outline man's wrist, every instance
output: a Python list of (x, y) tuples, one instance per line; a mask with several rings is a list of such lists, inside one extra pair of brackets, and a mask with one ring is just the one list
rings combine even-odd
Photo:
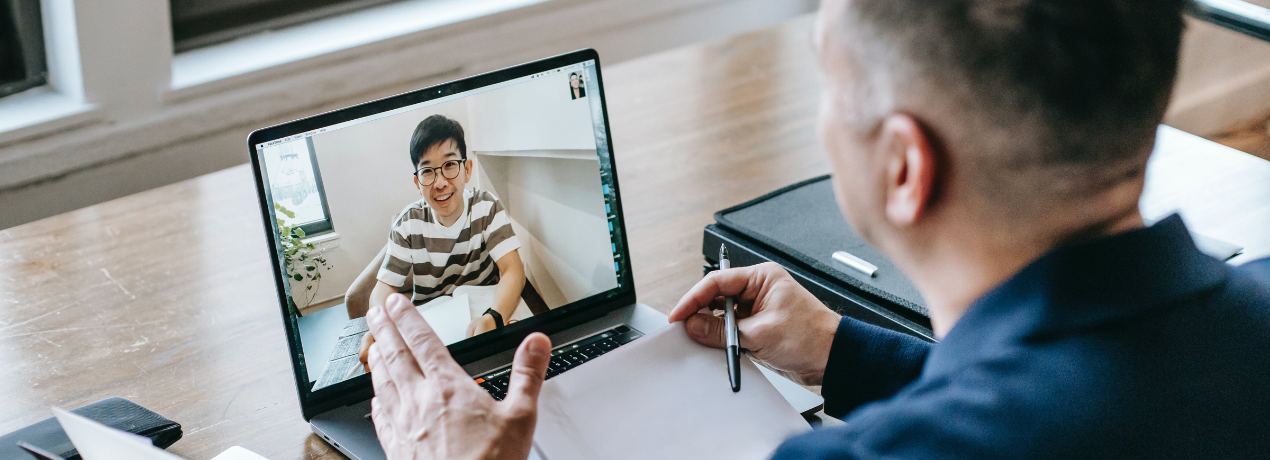
[(802, 377), (805, 383), (813, 385), (822, 385), (825, 371), (828, 366), (834, 342), (842, 317), (833, 311), (826, 309), (823, 313), (813, 329), (812, 338), (812, 351), (809, 355), (812, 360), (809, 371), (804, 373)]
[(505, 321), (502, 314), (492, 308), (488, 308), (483, 314), (490, 317), (494, 322), (496, 328), (501, 328), (505, 326)]

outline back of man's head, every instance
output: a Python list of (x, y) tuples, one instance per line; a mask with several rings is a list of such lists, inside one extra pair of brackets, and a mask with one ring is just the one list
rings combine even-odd
[(857, 83), (848, 112), (853, 126), (864, 133), (875, 129), (889, 113), (911, 113), (928, 124), (964, 170), (959, 175), (988, 198), (1021, 205), (1072, 194), (1086, 194), (1141, 173), (1173, 88), (1183, 25), (1181, 0), (850, 0), (839, 27)]

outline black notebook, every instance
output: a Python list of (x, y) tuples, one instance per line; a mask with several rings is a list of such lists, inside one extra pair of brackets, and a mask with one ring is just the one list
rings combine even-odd
[[(714, 219), (722, 227), (756, 241), (814, 271), (824, 276), (840, 280), (852, 286), (927, 317), (928, 311), (924, 301), (912, 282), (886, 257), (852, 230), (836, 203), (830, 177), (826, 175), (788, 186), (748, 202), (717, 212)], [(871, 277), (835, 261), (832, 254), (837, 251), (845, 251), (876, 266), (876, 273)]]
[[(166, 448), (181, 438), (182, 432), (179, 424), (124, 398), (112, 397), (70, 411), (110, 427), (150, 438), (155, 447)], [(19, 441), (23, 441), (68, 460), (78, 460), (80, 456), (55, 418), (49, 418), (0, 437), (0, 460), (28, 460), (36, 458), (17, 446)]]

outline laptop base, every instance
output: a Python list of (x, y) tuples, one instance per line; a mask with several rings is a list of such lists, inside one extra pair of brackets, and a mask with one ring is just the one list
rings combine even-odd
[[(314, 417), (310, 421), (311, 429), (326, 442), (352, 460), (386, 460), (385, 455), (377, 439), (373, 424), (366, 416), (370, 411), (370, 400), (360, 402), (325, 412)], [(646, 334), (668, 325), (667, 316), (644, 304), (636, 304), (618, 309), (607, 315), (569, 329), (550, 335), (554, 348), (624, 325)], [(823, 398), (765, 368), (759, 367), (793, 407), (805, 416), (818, 410), (823, 406)], [(515, 350), (511, 349), (463, 366), (469, 375), (479, 376), (511, 363)], [(530, 459), (538, 459), (537, 453), (531, 452)]]

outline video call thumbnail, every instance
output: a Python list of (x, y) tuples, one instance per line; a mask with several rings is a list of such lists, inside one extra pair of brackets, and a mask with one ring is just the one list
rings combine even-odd
[(447, 345), (616, 288), (619, 282), (618, 243), (609, 194), (607, 141), (598, 99), (585, 97), (597, 90), (592, 63), (575, 65), (301, 134), (257, 146), (277, 220), (274, 235), (288, 282), (289, 311), (297, 323), (307, 372), (314, 391), (366, 373), (358, 356), (366, 330), (364, 314), (392, 292), (406, 295)]

